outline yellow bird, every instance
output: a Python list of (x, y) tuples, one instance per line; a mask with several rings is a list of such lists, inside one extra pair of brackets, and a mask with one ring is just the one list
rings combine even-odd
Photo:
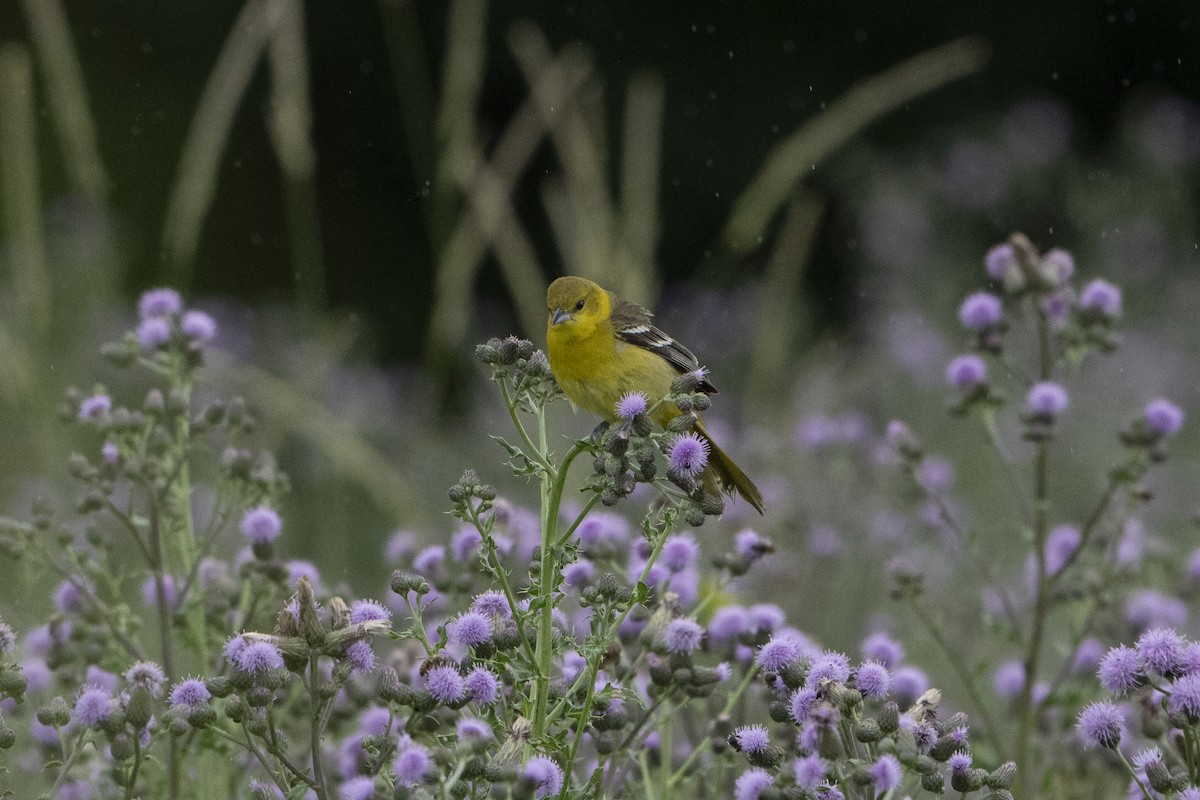
[[(630, 392), (643, 392), (652, 404), (669, 394), (674, 380), (681, 374), (701, 370), (695, 354), (653, 325), (650, 311), (632, 302), (618, 298), (594, 282), (580, 277), (568, 276), (555, 280), (546, 292), (549, 315), (547, 330), (548, 356), (553, 374), (566, 395), (577, 405), (609, 422), (618, 422), (617, 402)], [(705, 486), (738, 494), (762, 514), (764, 509), (761, 492), (737, 465), (713, 441), (700, 421), (695, 430), (709, 445), (709, 458), (704, 474)], [(682, 412), (673, 404), (663, 403), (651, 415), (654, 422), (663, 426)], [(711, 395), (718, 390), (701, 373), (697, 390)]]

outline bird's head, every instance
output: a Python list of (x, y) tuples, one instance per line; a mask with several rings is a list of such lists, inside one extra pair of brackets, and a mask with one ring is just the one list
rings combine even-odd
[(550, 286), (547, 293), (547, 305), (549, 312), (548, 327), (575, 336), (585, 336), (610, 315), (611, 303), (608, 292), (596, 283), (581, 277), (567, 276), (556, 279)]

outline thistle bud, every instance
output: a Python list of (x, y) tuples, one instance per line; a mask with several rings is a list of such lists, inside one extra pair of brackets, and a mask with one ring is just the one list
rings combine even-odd
[(20, 667), (13, 665), (0, 667), (0, 696), (21, 699), (26, 691), (27, 681)]
[(208, 704), (189, 709), (186, 719), (188, 724), (197, 729), (203, 729), (213, 724), (217, 719), (217, 711)]
[(878, 741), (882, 736), (882, 732), (877, 721), (868, 717), (862, 719), (854, 725), (854, 735), (858, 742), (871, 743)]
[(985, 781), (986, 785), (993, 789), (1009, 789), (1012, 785), (1015, 779), (1017, 772), (1016, 762), (1008, 761), (999, 766), (989, 775)]
[(881, 710), (877, 720), (883, 733), (888, 734), (895, 733), (899, 728), (899, 709), (898, 704), (894, 701), (888, 701)]
[(142, 686), (138, 686), (131, 691), (126, 710), (127, 720), (134, 730), (141, 731), (147, 724), (152, 714), (150, 696), (146, 688)]
[(945, 790), (944, 783), (944, 775), (940, 772), (936, 771), (934, 772), (926, 773), (921, 776), (921, 785), (924, 790), (934, 794), (943, 794)]
[(11, 748), (15, 743), (17, 738), (14, 730), (6, 726), (0, 728), (0, 750), (6, 750)]
[(130, 758), (134, 755), (134, 745), (130, 736), (125, 733), (119, 733), (110, 738), (110, 752), (114, 761), (122, 762)]
[(220, 698), (228, 697), (233, 688), (230, 679), (226, 676), (215, 676), (205, 680), (206, 688), (213, 697)]
[(1168, 767), (1162, 759), (1155, 759), (1148, 762), (1145, 766), (1145, 773), (1152, 788), (1157, 792), (1165, 794), (1172, 792), (1175, 782)]

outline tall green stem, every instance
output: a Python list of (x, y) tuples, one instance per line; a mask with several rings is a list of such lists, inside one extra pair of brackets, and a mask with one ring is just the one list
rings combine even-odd
[[(1033, 543), (1037, 569), (1037, 577), (1033, 620), (1025, 657), (1025, 680), (1016, 706), (1019, 720), (1016, 752), (1017, 764), (1022, 776), (1020, 783), (1023, 797), (1032, 797), (1033, 771), (1029, 762), (1029, 744), (1036, 710), (1032, 701), (1032, 692), (1040, 663), (1049, 605), (1049, 583), (1046, 566), (1046, 541), (1048, 522), (1048, 468), (1049, 442), (1044, 439), (1037, 444), (1033, 538)], [(1040, 381), (1049, 381), (1052, 366), (1049, 331), (1045, 319), (1038, 315)]]
[[(576, 442), (555, 471), (542, 473), (542, 532), (537, 601), (538, 605), (539, 621), (535, 650), (537, 669), (533, 726), (533, 735), (535, 739), (545, 734), (547, 713), (549, 705), (549, 686), (553, 633), (553, 607), (552, 594), (557, 583), (557, 560), (555, 555), (559, 514), (566, 476), (574, 459), (588, 447), (584, 442)], [(545, 454), (547, 450), (544, 414), (539, 408), (538, 416), (540, 453)]]

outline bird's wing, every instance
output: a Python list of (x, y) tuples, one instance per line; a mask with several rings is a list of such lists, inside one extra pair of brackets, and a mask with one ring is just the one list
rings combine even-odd
[[(681, 374), (701, 369), (698, 359), (689, 349), (652, 324), (652, 313), (643, 307), (627, 300), (613, 298), (611, 318), (615, 334), (620, 340), (647, 350), (663, 358)], [(701, 378), (697, 390), (714, 395), (718, 390), (705, 378)]]

